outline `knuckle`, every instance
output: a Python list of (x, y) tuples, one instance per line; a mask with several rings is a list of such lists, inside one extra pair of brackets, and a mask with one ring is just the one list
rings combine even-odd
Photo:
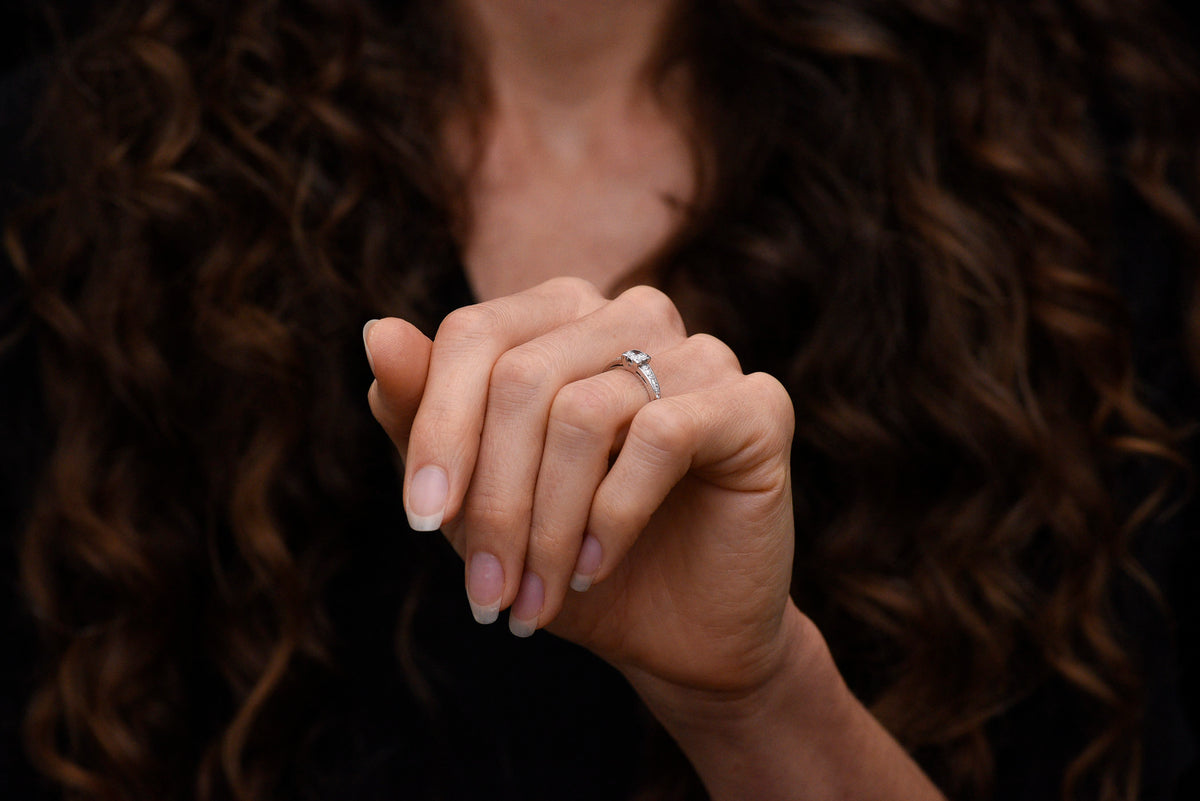
[(639, 285), (630, 288), (622, 293), (619, 299), (640, 309), (643, 315), (650, 319), (665, 323), (674, 330), (682, 332), (684, 328), (682, 317), (674, 303), (667, 294), (654, 287), (646, 285)]
[(493, 338), (505, 328), (506, 322), (502, 313), (495, 306), (487, 304), (476, 304), (454, 310), (444, 318), (438, 329), (435, 340), (464, 340), (468, 342), (478, 342)]
[(611, 566), (619, 561), (631, 532), (637, 529), (640, 522), (639, 510), (626, 493), (612, 492), (599, 492), (594, 499), (588, 525), (589, 531), (602, 537), (606, 543), (605, 562)]
[(528, 344), (503, 353), (493, 367), (491, 377), (491, 386), (505, 397), (511, 397), (521, 400), (536, 396), (550, 386), (554, 376), (553, 360), (543, 349), (531, 344)]
[(630, 437), (635, 439), (655, 453), (665, 458), (689, 450), (695, 438), (694, 426), (691, 417), (677, 408), (660, 401), (646, 405), (635, 417), (630, 429)]
[(776, 410), (782, 409), (790, 413), (792, 409), (791, 397), (784, 385), (776, 377), (764, 372), (757, 372), (746, 376), (744, 380), (751, 391), (760, 396), (769, 403), (769, 408)]
[(628, 501), (622, 494), (602, 490), (596, 494), (590, 512), (589, 529), (594, 531), (600, 527), (607, 531), (620, 528), (621, 522), (628, 514)]
[(615, 402), (611, 392), (605, 384), (595, 381), (580, 381), (565, 386), (557, 394), (551, 408), (550, 425), (554, 426), (587, 438), (593, 438), (600, 435), (608, 429)]
[[(421, 406), (413, 422), (413, 436), (428, 443), (431, 448), (459, 448), (462, 440), (462, 432), (464, 421), (463, 409), (451, 399), (437, 398)], [(431, 452), (445, 452), (437, 449)]]
[(543, 574), (551, 572), (546, 568), (559, 569), (566, 560), (566, 543), (563, 536), (564, 532), (555, 532), (535, 526), (530, 532), (529, 536), (527, 561)]
[(542, 284), (543, 288), (554, 294), (561, 294), (568, 297), (583, 298), (595, 297), (601, 294), (598, 288), (591, 282), (583, 278), (572, 276), (560, 276), (549, 279)]
[(732, 372), (741, 373), (740, 361), (732, 349), (726, 343), (711, 334), (700, 333), (688, 337), (688, 344), (697, 351), (697, 358), (707, 365)]
[(489, 493), (476, 491), (469, 497), (465, 506), (464, 521), (471, 536), (489, 537), (504, 532), (512, 532), (524, 524), (521, 510)]
[(757, 405), (767, 417), (771, 424), (779, 428), (789, 439), (794, 431), (795, 413), (790, 394), (779, 380), (767, 373), (757, 372), (745, 377), (746, 386), (754, 398), (760, 399)]

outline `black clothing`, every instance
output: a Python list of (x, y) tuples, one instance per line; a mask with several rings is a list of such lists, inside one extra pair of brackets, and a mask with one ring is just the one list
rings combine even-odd
[[(462, 589), (462, 564), (437, 535), (404, 533), (395, 490), (383, 485), (378, 525), (356, 532), (355, 559), (331, 591), (333, 620), (342, 642), (340, 671), (317, 679), (309, 712), (326, 722), (305, 750), (311, 757), (291, 766), (285, 796), (306, 799), (465, 798), (516, 799), (613, 799), (629, 797), (653, 755), (654, 725), (618, 673), (582, 650), (542, 632), (525, 642), (511, 637), (503, 626), (479, 627), (470, 619)], [(26, 334), (0, 355), (0, 638), (0, 798), (27, 799), (50, 797), (21, 754), (18, 726), (35, 674), (36, 644), (32, 622), (16, 590), (16, 546), (49, 434), (40, 400), (36, 343)], [(1150, 674), (1145, 799), (1199, 798), (1195, 764), (1197, 666), (1194, 655), (1177, 658), (1167, 622), (1134, 592), (1126, 610), (1129, 629), (1137, 633)], [(1137, 356), (1153, 399), (1176, 419), (1200, 419), (1200, 404), (1173, 338), (1178, 327), (1171, 260), (1151, 231), (1132, 225), (1125, 274), (1138, 325)], [(1056, 799), (1068, 743), (1058, 734), (1074, 725), (1051, 691), (1025, 701), (996, 724), (1000, 799)], [(1143, 557), (1180, 613), (1179, 632), (1190, 639), (1197, 635), (1196, 610), (1183, 608), (1198, 561), (1194, 502), (1186, 515), (1178, 515), (1147, 533)], [(11, 74), (0, 86), (0, 209), (13, 207), (33, 178), (18, 143), (34, 96), (33, 71)], [(428, 688), (413, 688), (395, 659), (392, 623), (407, 581), (423, 581), (423, 601), (413, 619), (416, 663)], [(20, 283), (6, 260), (0, 267), (0, 337), (9, 332), (22, 313)], [(1183, 716), (1178, 669), (1188, 671), (1183, 693), (1193, 703), (1191, 725)], [(446, 311), (470, 300), (464, 281), (447, 301)], [(1188, 761), (1194, 766), (1177, 795), (1171, 791)], [(403, 568), (416, 562), (430, 565), (426, 572)]]

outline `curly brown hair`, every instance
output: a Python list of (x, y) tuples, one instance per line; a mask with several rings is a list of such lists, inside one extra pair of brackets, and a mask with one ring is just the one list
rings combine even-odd
[[(1128, 552), (1131, 534), (1161, 507), (1169, 482), (1129, 504), (1113, 490), (1118, 472), (1133, 461), (1178, 467), (1174, 434), (1142, 401), (1132, 365), (1128, 314), (1114, 286), (1119, 204), (1130, 197), (1166, 220), (1185, 262), (1198, 257), (1196, 74), (1158, 9), (1122, 0), (722, 0), (681, 15), (662, 64), (687, 63), (696, 86), (689, 111), (700, 183), (685, 224), (667, 248), (629, 275), (665, 287), (692, 323), (727, 340), (750, 369), (769, 369), (789, 386), (796, 409), (797, 601), (820, 624), (852, 686), (948, 793), (986, 799), (995, 778), (988, 722), (1051, 681), (1078, 695), (1089, 728), (1063, 781), (1063, 798), (1133, 799), (1137, 793), (1141, 704), (1139, 666), (1110, 606), (1114, 582), (1138, 571)], [(24, 589), (44, 636), (47, 671), (29, 707), (25, 737), (39, 768), (76, 799), (271, 797), (291, 747), (286, 700), (303, 691), (307, 666), (330, 661), (322, 588), (337, 569), (343, 530), (370, 523), (367, 474), (391, 463), (361, 395), (368, 378), (356, 335), (365, 318), (400, 314), (432, 331), (459, 270), (465, 180), (448, 165), (438, 138), (447, 108), (479, 99), (471, 58), (438, 2), (145, 0), (119, 3), (60, 53), (38, 128), (49, 171), (44, 195), (12, 217), (5, 242), (26, 283), (55, 437), (20, 554)], [(1188, 316), (1192, 362), (1200, 367), (1200, 314)]]

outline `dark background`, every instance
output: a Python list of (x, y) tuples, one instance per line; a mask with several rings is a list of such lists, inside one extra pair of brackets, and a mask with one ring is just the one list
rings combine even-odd
[[(37, 54), (46, 52), (54, 42), (53, 28), (46, 23), (51, 9), (55, 9), (56, 26), (69, 31), (83, 23), (92, 8), (99, 8), (115, 0), (56, 0), (52, 2), (33, 0), (0, 0), (0, 71), (7, 71)], [(1200, 16), (1200, 4), (1195, 0), (1166, 0), (1183, 19), (1184, 26), (1193, 42), (1200, 41), (1197, 36), (1200, 26), (1197, 21)], [(1012, 0), (1019, 3), (1025, 0)]]

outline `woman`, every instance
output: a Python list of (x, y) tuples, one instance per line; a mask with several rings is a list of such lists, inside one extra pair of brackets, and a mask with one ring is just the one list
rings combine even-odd
[[(1144, 571), (1193, 524), (1181, 486), (1188, 458), (1178, 427), (1196, 417), (1184, 309), (1200, 235), (1193, 204), (1195, 82), (1160, 20), (1133, 3), (620, 2), (262, 3), (146, 3), (109, 11), (63, 55), (36, 130), (46, 170), (7, 239), (31, 322), (10, 346), (10, 362), (40, 376), (44, 398), (14, 392), (13, 404), (46, 411), (45, 437), (29, 445), (37, 498), (21, 515), (19, 568), (44, 655), (26, 708), (23, 738), (38, 771), (70, 797), (622, 797), (664, 794), (674, 772), (715, 798), (1168, 797), (1188, 757), (1167, 623)], [(465, 566), (465, 597), (453, 557), (421, 531), (441, 530)], [(655, 732), (666, 730), (688, 763), (672, 766)], [(368, 405), (403, 458), (398, 467), (363, 407)]]

